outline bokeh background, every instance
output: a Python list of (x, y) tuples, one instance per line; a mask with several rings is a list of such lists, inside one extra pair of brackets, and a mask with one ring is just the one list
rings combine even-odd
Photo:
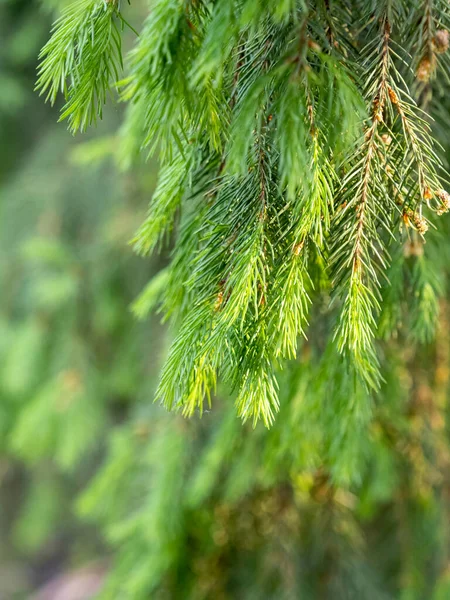
[[(123, 176), (115, 167), (116, 133), (123, 107), (113, 102), (98, 130), (74, 139), (63, 124), (57, 124), (57, 110), (49, 107), (33, 92), (38, 52), (48, 37), (56, 2), (4, 0), (0, 1), (0, 303), (0, 599), (28, 598), (46, 583), (53, 582), (52, 590), (38, 597), (51, 599), (66, 582), (57, 578), (74, 569), (89, 566), (87, 579), (82, 570), (78, 586), (95, 586), (103, 574), (108, 555), (97, 526), (80, 519), (76, 499), (103, 460), (111, 431), (134, 419), (141, 401), (155, 411), (150, 402), (165, 342), (158, 320), (138, 323), (129, 307), (157, 266), (136, 257), (128, 243), (143, 218), (156, 175), (152, 163)], [(132, 18), (139, 19), (137, 8)]]

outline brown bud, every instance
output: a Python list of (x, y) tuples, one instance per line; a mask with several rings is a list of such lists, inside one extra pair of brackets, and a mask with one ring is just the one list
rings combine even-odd
[(442, 29), (437, 31), (435, 36), (433, 39), (433, 48), (436, 53), (441, 54), (447, 51), (449, 47), (449, 31)]
[(295, 256), (298, 256), (301, 252), (304, 246), (304, 242), (303, 241), (294, 245), (293, 252)]
[(373, 105), (373, 111), (374, 119), (379, 122), (383, 122), (383, 113), (381, 105), (380, 107), (380, 102), (378, 97), (374, 100)]
[(402, 219), (406, 227), (411, 227), (411, 223), (409, 211), (404, 211), (402, 214)]
[(437, 197), (442, 201), (436, 211), (439, 216), (450, 211), (450, 194), (444, 190), (440, 190), (436, 193)]
[(223, 298), (224, 296), (223, 291), (219, 291), (218, 295), (217, 296), (215, 304), (214, 309), (216, 312), (219, 311), (223, 303)]
[(308, 41), (308, 47), (312, 50), (316, 52), (319, 52), (321, 49), (321, 47), (314, 41), (310, 39)]
[(424, 200), (428, 201), (429, 200), (433, 197), (433, 195), (429, 187), (425, 187), (424, 191), (423, 192), (423, 196)]
[(399, 101), (398, 95), (392, 87), (389, 87), (388, 91), (390, 100), (391, 100), (392, 104), (397, 105), (398, 105)]
[(449, 203), (450, 203), (450, 194), (446, 191), (442, 189), (436, 192), (437, 197), (444, 202)]
[(429, 226), (425, 218), (419, 214), (415, 213), (413, 218), (414, 224), (417, 230), (421, 235), (425, 235), (429, 228)]
[(421, 59), (416, 72), (416, 76), (419, 81), (425, 82), (429, 81), (434, 69), (433, 61), (428, 57), (426, 56)]
[(392, 137), (388, 134), (384, 133), (381, 137), (382, 140), (385, 145), (388, 146), (390, 145), (392, 141)]

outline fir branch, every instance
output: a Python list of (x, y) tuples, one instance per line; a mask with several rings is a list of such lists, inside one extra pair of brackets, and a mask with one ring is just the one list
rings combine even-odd
[[(370, 387), (377, 387), (379, 380), (379, 370), (374, 343), (374, 332), (376, 324), (374, 313), (380, 307), (374, 288), (380, 285), (376, 265), (373, 261), (373, 254), (384, 269), (385, 263), (381, 253), (383, 245), (378, 230), (379, 222), (386, 224), (387, 212), (390, 203), (384, 189), (383, 176), (377, 157), (380, 141), (379, 129), (384, 117), (384, 112), (389, 101), (390, 38), (391, 28), (386, 15), (383, 20), (382, 39), (375, 59), (380, 61), (375, 84), (369, 83), (370, 99), (372, 114), (370, 125), (365, 134), (364, 141), (349, 172), (343, 180), (340, 201), (341, 205), (335, 216), (335, 229), (331, 259), (335, 271), (335, 286), (345, 296), (340, 321), (335, 333), (340, 351), (348, 350), (351, 354), (357, 370)], [(342, 231), (346, 232), (349, 249), (342, 245)]]
[[(448, 59), (446, 55), (449, 45), (450, 10), (448, 4), (440, 0), (423, 0), (414, 13), (412, 25), (413, 33), (409, 42), (414, 60), (412, 65), (418, 82), (418, 94), (425, 95), (428, 87), (436, 78), (438, 71), (448, 81)], [(436, 82), (441, 90), (443, 85)]]
[(46, 96), (46, 100), (54, 104), (59, 91), (65, 95), (66, 103), (62, 110), (60, 120), (68, 119), (70, 129), (74, 132), (85, 129), (98, 118), (101, 118), (107, 94), (113, 84), (118, 81), (122, 66), (121, 39), (118, 23), (122, 20), (116, 1), (96, 0), (82, 0), (68, 5), (54, 25), (52, 36), (41, 51), (36, 89)]
[(151, 201), (148, 216), (140, 228), (133, 241), (136, 251), (142, 254), (148, 254), (160, 243), (164, 235), (168, 233), (171, 229), (176, 211), (180, 205), (189, 185), (189, 175), (192, 168), (193, 154), (192, 148), (188, 146), (182, 151), (177, 151), (173, 159), (162, 168), (159, 175), (158, 184)]
[[(439, 179), (440, 165), (426, 114), (415, 105), (407, 86), (412, 65), (425, 48), (438, 54), (436, 37), (447, 17), (437, 15), (439, 3), (424, 0), (411, 7), (403, 0), (357, 5), (336, 1), (261, 3), (250, 0), (208, 3), (201, 0), (155, 0), (129, 61), (128, 74), (122, 82), (122, 98), (129, 103), (121, 144), (124, 164), (130, 164), (139, 151), (159, 151), (162, 162), (160, 177), (145, 221), (134, 239), (135, 248), (144, 255), (159, 247), (167, 233), (174, 231), (174, 246), (170, 264), (161, 281), (150, 285), (135, 309), (142, 314), (156, 299), (174, 330), (174, 338), (156, 396), (167, 406), (190, 415), (210, 404), (219, 378), (236, 391), (238, 412), (245, 421), (261, 419), (269, 427), (279, 406), (277, 378), (283, 359), (296, 357), (300, 340), (315, 319), (308, 314), (312, 303), (324, 306), (331, 292), (341, 303), (340, 319), (335, 331), (337, 349), (351, 366), (345, 381), (353, 381), (354, 370), (370, 389), (378, 388), (381, 379), (375, 341), (381, 302), (394, 303), (399, 284), (390, 296), (384, 291), (391, 243), (398, 243), (397, 228), (410, 237), (424, 238), (429, 226), (429, 209), (440, 215), (450, 210), (450, 198)], [(57, 25), (54, 36), (61, 48), (81, 46), (44, 86), (53, 101), (66, 69), (72, 72), (73, 84), (95, 74), (92, 60), (103, 38), (96, 34), (92, 43), (83, 35), (91, 20), (101, 33), (121, 19), (117, 3), (83, 2), (77, 19)], [(410, 40), (416, 56), (411, 60), (396, 42), (413, 29), (420, 34)], [(432, 296), (424, 291), (419, 309), (431, 314)], [(393, 268), (389, 273), (404, 284), (403, 273)], [(399, 314), (393, 309), (385, 334)], [(94, 87), (104, 80), (92, 78)]]
[[(415, 199), (413, 193), (409, 190), (410, 203), (415, 207), (418, 203), (421, 214), (421, 202), (424, 201), (430, 206), (430, 201), (437, 193), (441, 186), (437, 175), (435, 165), (440, 168), (440, 161), (433, 149), (433, 141), (430, 135), (430, 127), (423, 118), (421, 114), (415, 115), (412, 111), (420, 112), (413, 100), (409, 99), (410, 103), (404, 102), (394, 89), (390, 85), (388, 91), (393, 106), (399, 114), (406, 144), (405, 151), (405, 159), (409, 162), (409, 153), (417, 170), (418, 193)], [(410, 174), (408, 171), (408, 178)]]

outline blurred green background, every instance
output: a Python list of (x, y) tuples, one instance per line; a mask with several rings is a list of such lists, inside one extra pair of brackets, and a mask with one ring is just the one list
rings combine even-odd
[(73, 499), (91, 477), (104, 454), (110, 430), (129, 420), (140, 399), (150, 400), (164, 344), (158, 323), (137, 323), (129, 307), (156, 267), (136, 257), (128, 243), (142, 220), (155, 179), (155, 169), (150, 165), (126, 175), (120, 174), (114, 164), (115, 134), (123, 108), (118, 104), (111, 106), (102, 125), (93, 133), (74, 139), (63, 124), (57, 124), (57, 111), (50, 108), (33, 92), (37, 55), (47, 37), (54, 16), (50, 12), (55, 2), (0, 0), (0, 277), (1, 281), (0, 324), (0, 599), (28, 598), (30, 593), (70, 568), (108, 555), (96, 528), (78, 520)]

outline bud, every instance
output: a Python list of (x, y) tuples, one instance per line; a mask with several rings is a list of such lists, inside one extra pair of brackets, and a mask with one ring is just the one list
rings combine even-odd
[(392, 104), (397, 105), (399, 104), (399, 99), (397, 94), (393, 88), (391, 87), (389, 87), (388, 91), (390, 99), (392, 103)]
[(308, 39), (308, 47), (315, 52), (320, 52), (321, 50), (321, 48), (319, 44), (318, 44), (314, 41), (310, 39)]
[(449, 31), (442, 29), (437, 31), (435, 36), (433, 39), (433, 48), (436, 53), (441, 54), (447, 51), (449, 47)]
[(381, 138), (383, 142), (386, 146), (388, 146), (390, 145), (392, 141), (392, 137), (388, 134), (384, 133), (386, 134), (382, 134)]
[(294, 255), (297, 256), (300, 254), (304, 246), (304, 241), (301, 242), (296, 244), (295, 243), (293, 250)]
[(436, 193), (437, 197), (442, 201), (436, 211), (439, 216), (450, 211), (450, 194), (444, 190), (440, 190)]
[(416, 76), (419, 81), (425, 82), (429, 81), (434, 69), (433, 61), (428, 57), (426, 56), (421, 59), (416, 72)]
[(379, 122), (383, 122), (383, 111), (378, 98), (376, 98), (373, 104), (373, 109), (374, 119)]
[(411, 223), (409, 211), (404, 211), (402, 214), (402, 219), (406, 227), (411, 227)]
[(437, 197), (442, 201), (448, 203), (450, 203), (450, 194), (446, 191), (442, 189), (436, 192)]
[(429, 200), (433, 197), (433, 195), (429, 187), (425, 187), (423, 194), (423, 196), (424, 200), (428, 201)]
[(381, 123), (382, 121), (383, 123), (383, 117), (382, 110), (378, 108), (376, 112), (375, 113), (375, 120)]
[(223, 303), (223, 298), (224, 296), (223, 291), (219, 291), (215, 302), (214, 309), (215, 312), (219, 311)]
[(419, 234), (424, 235), (428, 231), (429, 227), (429, 226), (425, 218), (420, 215), (416, 213), (415, 213), (413, 218), (414, 224)]

